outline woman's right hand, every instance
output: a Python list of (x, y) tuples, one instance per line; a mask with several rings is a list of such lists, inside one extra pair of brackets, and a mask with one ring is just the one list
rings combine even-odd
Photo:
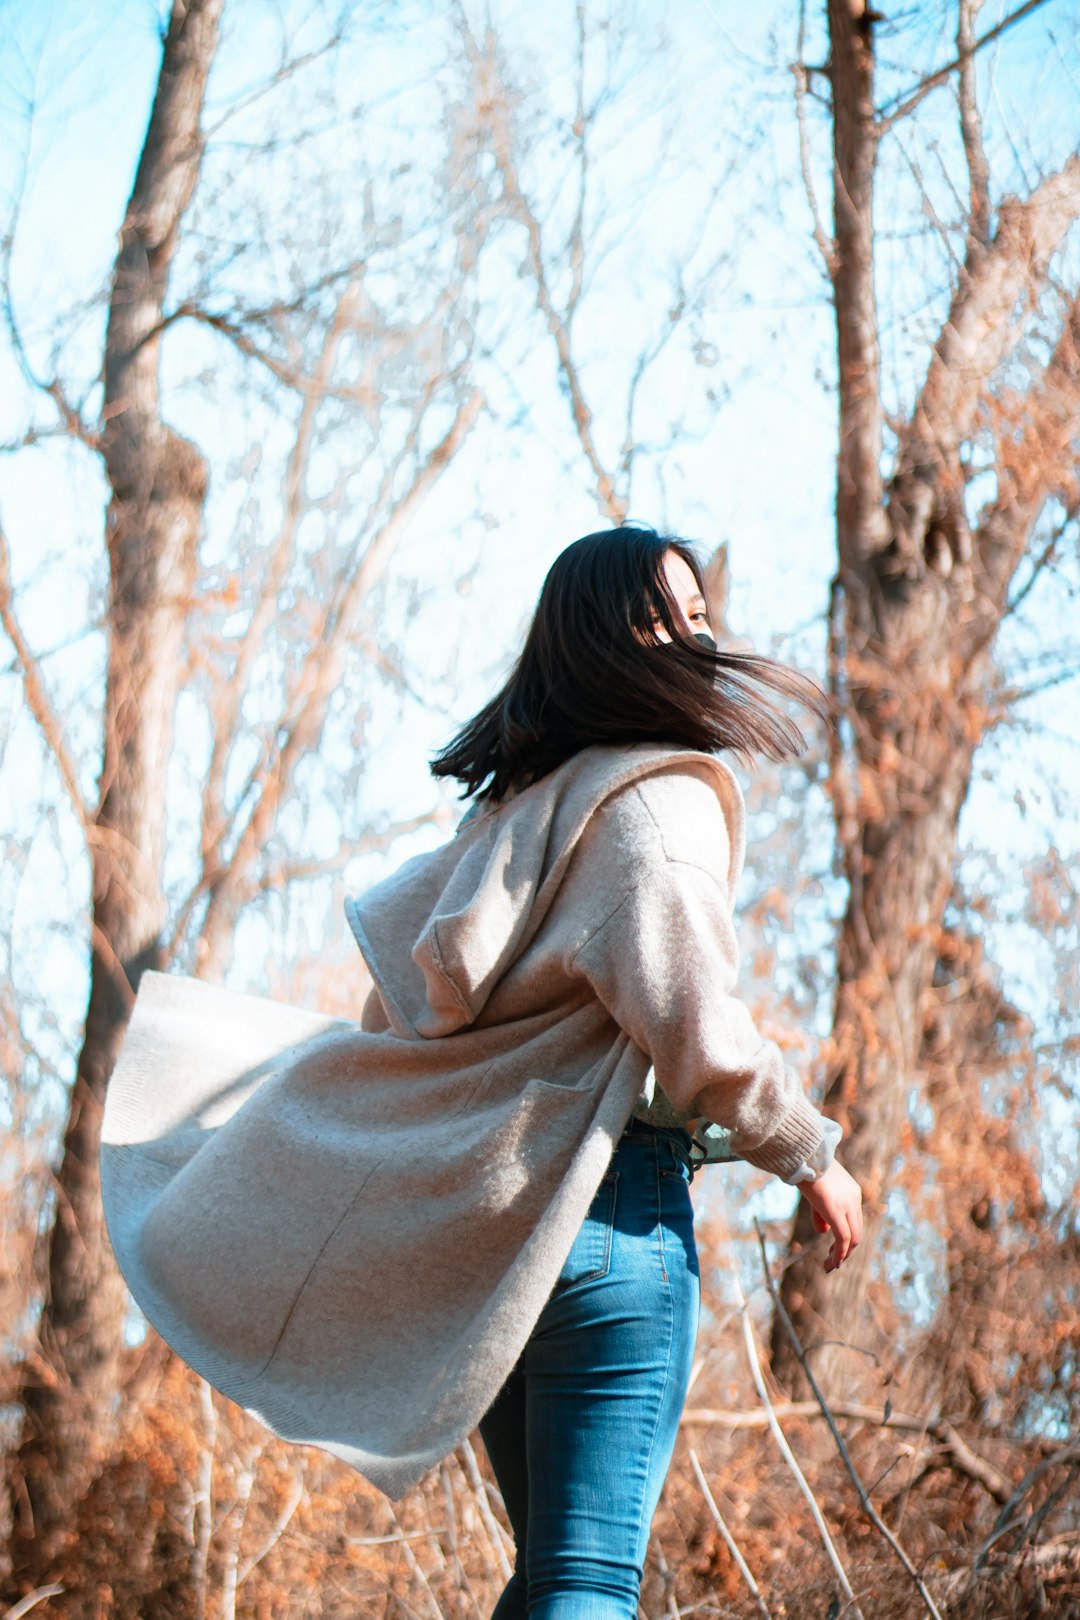
[(825, 1264), (826, 1273), (835, 1270), (853, 1251), (861, 1239), (863, 1229), (861, 1188), (852, 1177), (835, 1158), (823, 1175), (814, 1180), (798, 1182), (798, 1188), (811, 1206), (815, 1228), (820, 1232), (833, 1231), (833, 1242)]

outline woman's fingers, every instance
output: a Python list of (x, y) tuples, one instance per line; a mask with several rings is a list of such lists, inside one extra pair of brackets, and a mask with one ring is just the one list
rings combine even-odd
[(835, 1270), (856, 1248), (862, 1236), (861, 1189), (836, 1160), (817, 1181), (802, 1184), (802, 1190), (811, 1205), (815, 1228), (819, 1231), (832, 1230), (833, 1242), (824, 1266), (827, 1272)]
[(853, 1247), (849, 1220), (846, 1212), (839, 1212), (832, 1221), (833, 1242), (826, 1265), (826, 1271), (834, 1270), (847, 1258)]

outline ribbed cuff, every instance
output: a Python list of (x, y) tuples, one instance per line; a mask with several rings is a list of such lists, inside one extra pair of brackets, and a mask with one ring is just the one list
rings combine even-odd
[(815, 1155), (825, 1141), (824, 1119), (800, 1091), (792, 1099), (791, 1107), (781, 1123), (771, 1136), (751, 1149), (745, 1149), (735, 1144), (740, 1157), (787, 1182)]
[(837, 1147), (843, 1135), (842, 1127), (834, 1120), (825, 1117), (823, 1123), (825, 1134), (822, 1144), (788, 1179), (790, 1184), (795, 1185), (820, 1178), (832, 1164)]

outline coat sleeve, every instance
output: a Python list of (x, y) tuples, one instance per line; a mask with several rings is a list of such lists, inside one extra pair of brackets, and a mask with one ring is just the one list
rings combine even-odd
[(787, 1180), (822, 1146), (824, 1120), (804, 1096), (798, 1076), (786, 1067), (777, 1044), (762, 1039), (745, 1004), (733, 993), (738, 972), (738, 950), (726, 888), (715, 873), (685, 861), (667, 860), (650, 866), (614, 911), (575, 954), (573, 969), (584, 976), (618, 1024), (651, 1059), (660, 1086), (675, 1108), (702, 1115), (732, 1132), (732, 1151), (757, 1166)]

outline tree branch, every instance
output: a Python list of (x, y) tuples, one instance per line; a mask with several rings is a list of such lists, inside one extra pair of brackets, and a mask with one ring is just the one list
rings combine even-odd
[(1014, 615), (1031, 592), (1043, 572), (1052, 562), (1058, 547), (1074, 515), (1070, 514), (1051, 534), (1033, 564), (1030, 576), (1009, 600), (1002, 614), (1002, 619)]
[(873, 125), (873, 88), (874, 60), (872, 27), (861, 26), (863, 7), (850, 5), (847, 0), (828, 0), (833, 116), (833, 204), (835, 261), (833, 288), (836, 323), (840, 425), (836, 502), (837, 540), (842, 568), (859, 573), (890, 541), (883, 504), (880, 356), (874, 266), (873, 190), (876, 153)]
[(977, 97), (977, 78), (975, 62), (973, 24), (983, 0), (959, 0), (957, 39), (959, 78), (958, 96), (961, 133), (969, 179), (969, 209), (967, 239), (967, 260), (972, 268), (978, 256), (990, 241), (989, 167), (984, 146)]
[(84, 834), (88, 833), (91, 817), (80, 790), (75, 766), (69, 752), (60, 721), (43, 681), (38, 663), (24, 636), (15, 612), (10, 569), (10, 557), (6, 535), (0, 526), (0, 623), (14, 650), (28, 707), (55, 762), (63, 785)]
[(270, 1531), (257, 1552), (249, 1556), (237, 1572), (235, 1582), (237, 1589), (242, 1584), (279, 1541), (304, 1497), (305, 1487), (302, 1460), (294, 1469), (293, 1485), (288, 1497), (276, 1517)]
[(931, 1620), (942, 1620), (941, 1614), (925, 1583), (897, 1538), (880, 1517), (873, 1505), (813, 1373), (793, 1324), (781, 1300), (770, 1271), (764, 1237), (759, 1223), (755, 1217), (755, 1226), (766, 1284), (775, 1309), (824, 1417), (846, 1470), (854, 1486), (865, 1515), (891, 1549), (914, 1585)]
[[(171, 947), (174, 951), (202, 892), (211, 896), (200, 934), (200, 971), (213, 973), (218, 967), (225, 933), (250, 872), (269, 836), (282, 798), (298, 764), (320, 735), (331, 697), (340, 680), (346, 644), (361, 605), (384, 572), (409, 519), (445, 470), (477, 421), (484, 397), (474, 388), (460, 404), (451, 427), (418, 468), (407, 491), (393, 503), (353, 567), (343, 570), (344, 585), (328, 604), (310, 651), (293, 678), (274, 741), (257, 765), (237, 804), (252, 805), (229, 858), (219, 858), (226, 835), (223, 831), (217, 843), (218, 865), (208, 855), (199, 885), (187, 901)], [(419, 406), (405, 452), (415, 449), (428, 400)], [(378, 499), (389, 500), (395, 469), (391, 466)]]
[(1017, 1519), (1016, 1512), (1025, 1497), (1048, 1471), (1057, 1466), (1080, 1463), (1080, 1445), (1070, 1441), (1031, 1468), (1007, 1498), (989, 1536), (980, 1545), (973, 1566), (975, 1572), (979, 1569), (993, 1545), (1006, 1533), (1023, 1521)]
[(974, 620), (975, 632), (969, 661), (993, 632), (1005, 609), (1007, 591), (1018, 561), (1047, 499), (1057, 496), (1066, 511), (1062, 528), (1074, 521), (1080, 508), (1077, 443), (1080, 419), (1080, 293), (1073, 300), (1056, 347), (1038, 383), (1023, 397), (1018, 433), (1003, 430), (998, 443), (999, 486), (997, 498), (980, 516), (975, 538), (980, 567), (984, 611)]
[[(1022, 686), (1018, 685), (1009, 686), (1002, 689), (1001, 698), (1003, 708), (1012, 711), (1019, 705), (1069, 682), (1080, 678), (1080, 669), (1064, 669), (1037, 681), (1031, 681)], [(1009, 712), (1002, 714), (1000, 723), (1020, 725), (1018, 717)], [(1073, 738), (1067, 740), (1075, 746), (1078, 746)]]
[[(12, 285), (11, 264), (25, 184), (25, 162), (17, 183), (10, 221), (0, 244), (0, 299), (11, 348), (25, 380), (32, 388), (48, 397), (56, 407), (63, 435), (78, 439), (96, 453), (102, 448), (100, 435), (89, 427), (78, 408), (70, 403), (62, 383), (56, 375), (50, 381), (37, 373), (31, 363), (15, 308)], [(19, 444), (28, 444), (49, 436), (45, 430), (29, 429)]]
[(892, 126), (905, 117), (935, 88), (942, 83), (955, 71), (995, 39), (1024, 18), (1045, 4), (1047, 0), (1026, 0), (1022, 5), (970, 45), (966, 51), (961, 50), (957, 57), (929, 76), (911, 90), (893, 98), (877, 113), (876, 130), (879, 137), (885, 134)]
[(908, 571), (918, 576), (924, 566), (924, 547), (933, 524), (943, 518), (960, 529), (957, 550), (964, 548), (962, 482), (958, 458), (961, 444), (972, 435), (989, 383), (1019, 339), (1022, 330), (1014, 318), (1015, 306), (1027, 288), (1044, 275), (1048, 264), (1080, 214), (1080, 155), (1072, 156), (1062, 170), (1043, 181), (1025, 202), (1004, 202), (993, 239), (963, 274), (935, 347), (919, 399), (898, 445), (895, 471), (888, 494), (888, 510), (893, 541)]
[[(830, 1403), (829, 1408), (834, 1417), (873, 1425), (878, 1428), (929, 1435), (940, 1443), (957, 1469), (982, 1485), (993, 1499), (1003, 1504), (1009, 1497), (1014, 1487), (1008, 1477), (976, 1453), (949, 1423), (861, 1403)], [(740, 1410), (701, 1408), (686, 1408), (680, 1420), (686, 1426), (712, 1426), (733, 1430), (764, 1428), (768, 1426), (768, 1414), (760, 1408)], [(781, 1419), (818, 1419), (824, 1416), (817, 1400), (774, 1402), (775, 1415)]]
[(765, 1620), (771, 1620), (771, 1613), (749, 1568), (716, 1503), (694, 1449), (689, 1448), (689, 1457), (694, 1474), (702, 1494), (727, 1547), (747, 1586), (758, 1610)]
[(574, 428), (594, 478), (600, 505), (615, 524), (624, 521), (628, 501), (616, 491), (615, 480), (602, 462), (592, 433), (592, 414), (586, 401), (571, 342), (569, 319), (573, 308), (560, 312), (555, 306), (544, 258), (540, 223), (523, 189), (514, 156), (505, 85), (499, 79), (493, 44), (482, 53), (463, 15), (461, 27), (476, 86), (476, 102), (486, 118), (495, 161), (502, 179), (504, 198), (509, 212), (526, 229), (528, 256), (537, 292), (537, 303), (555, 345), (559, 366), (567, 392)]
[[(191, 301), (186, 301), (175, 308), (156, 328), (154, 335), (183, 319), (190, 319), (205, 325), (228, 339), (240, 353), (262, 366), (286, 387), (306, 397), (310, 395), (318, 382), (319, 364), (313, 374), (307, 375), (300, 368), (281, 359), (259, 345), (242, 324), (231, 316), (210, 311)], [(366, 386), (341, 386), (325, 381), (322, 386), (322, 397), (349, 403), (370, 406), (374, 401), (372, 390)], [(350, 280), (350, 287), (356, 286), (355, 280)]]
[(297, 881), (305, 881), (339, 872), (352, 860), (362, 854), (385, 849), (397, 839), (426, 826), (444, 824), (440, 808), (410, 817), (400, 819), (381, 829), (364, 833), (356, 840), (343, 843), (333, 855), (320, 858), (286, 860), (270, 866), (255, 887), (259, 890), (281, 889)]
[(584, 250), (584, 228), (589, 160), (588, 146), (586, 141), (587, 119), (585, 104), (586, 40), (586, 12), (584, 0), (576, 0), (576, 23), (578, 40), (577, 87), (574, 126), (573, 130), (579, 170), (577, 205), (568, 244), (571, 273), (571, 284), (566, 307), (566, 324), (570, 325), (576, 312), (583, 288), (585, 255)]
[(776, 1405), (769, 1394), (757, 1348), (747, 1299), (736, 1266), (732, 1260), (729, 1270), (741, 1323), (741, 1333), (744, 1351), (753, 1383), (762, 1405), (764, 1420), (805, 1501), (847, 1606), (844, 1612), (859, 1620), (863, 1618), (846, 1570), (834, 1543), (823, 1513), (779, 1423)]
[(204, 134), (208, 141), (212, 141), (231, 120), (247, 111), (265, 97), (311, 64), (320, 61), (341, 44), (346, 34), (340, 26), (333, 29), (323, 43), (313, 49), (287, 60), (282, 60), (269, 78), (230, 104), (216, 121), (205, 125)]
[(52, 1597), (64, 1594), (65, 1587), (57, 1582), (37, 1587), (4, 1612), (3, 1620), (21, 1620), (40, 1603)]
[(805, 53), (806, 0), (800, 0), (797, 51), (797, 61), (791, 66), (794, 80), (800, 163), (804, 188), (812, 217), (814, 238), (830, 283), (835, 278), (836, 264), (836, 244), (826, 228), (821, 213), (813, 180), (806, 107), (809, 77), (804, 59)]
[(263, 570), (258, 600), (238, 647), (230, 676), (214, 707), (214, 740), (203, 803), (201, 846), (204, 872), (217, 859), (227, 822), (224, 793), (228, 761), (252, 663), (261, 651), (277, 610), (278, 598), (294, 556), (296, 534), (305, 509), (306, 477), (317, 417), (328, 391), (340, 346), (355, 317), (360, 283), (355, 277), (343, 289), (324, 335), (321, 349), (311, 378), (303, 380), (302, 403), (285, 470), (282, 517), (267, 567)]

